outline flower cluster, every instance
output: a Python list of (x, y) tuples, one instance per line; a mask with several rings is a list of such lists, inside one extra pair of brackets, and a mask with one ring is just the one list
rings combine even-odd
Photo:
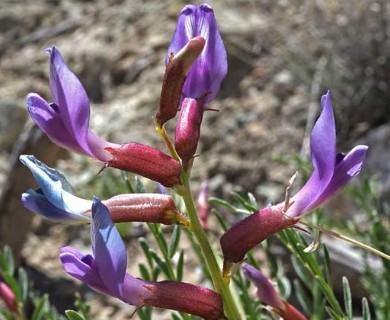
[[(112, 296), (137, 307), (150, 306), (180, 311), (211, 320), (229, 319), (234, 320), (241, 318), (227, 280), (234, 264), (242, 262), (247, 252), (265, 239), (287, 228), (295, 227), (301, 218), (319, 206), (331, 197), (360, 172), (367, 150), (367, 146), (356, 146), (348, 154), (336, 153), (336, 131), (330, 93), (326, 93), (321, 99), (322, 111), (311, 133), (311, 153), (314, 170), (308, 181), (291, 199), (287, 198), (285, 202), (261, 209), (231, 227), (219, 240), (225, 262), (222, 271), (206, 235), (208, 210), (208, 183), (203, 183), (198, 201), (197, 213), (188, 182), (193, 161), (197, 148), (203, 117), (208, 105), (216, 96), (227, 71), (227, 60), (226, 51), (219, 32), (212, 8), (206, 4), (198, 6), (188, 5), (182, 10), (166, 57), (166, 68), (162, 85), (159, 105), (155, 118), (157, 132), (161, 135), (170, 151), (169, 155), (153, 147), (136, 142), (130, 142), (122, 145), (110, 142), (96, 135), (90, 128), (90, 103), (86, 92), (78, 78), (66, 64), (58, 49), (54, 47), (47, 49), (50, 59), (50, 88), (53, 102), (48, 102), (36, 93), (30, 93), (27, 97), (27, 108), (32, 118), (54, 143), (68, 150), (83, 154), (103, 163), (105, 167), (111, 167), (135, 173), (155, 181), (163, 188), (169, 188), (182, 197), (187, 212), (181, 212), (176, 205), (173, 197), (167, 193), (134, 193), (117, 195), (102, 201), (95, 197), (91, 201), (77, 197), (67, 179), (56, 170), (48, 167), (31, 155), (20, 155), (20, 160), (33, 174), (39, 185), (38, 190), (31, 189), (22, 194), (22, 203), (30, 210), (49, 219), (79, 223), (90, 223), (92, 254), (83, 254), (73, 247), (62, 248), (60, 258), (66, 272), (100, 293)], [(215, 291), (189, 283), (174, 280), (154, 281), (140, 279), (126, 273), (128, 259), (125, 246), (114, 223), (131, 221), (156, 223), (186, 227), (194, 236), (206, 262)], [(306, 319), (297, 309), (281, 298), (268, 280), (258, 270), (244, 263), (242, 270), (245, 277), (257, 286), (259, 299), (284, 319)], [(164, 125), (177, 116), (174, 143), (170, 140)], [(0, 283), (0, 296), (7, 301), (7, 290)]]
[[(218, 30), (212, 8), (206, 4), (198, 6), (188, 5), (181, 11), (177, 28), (168, 51), (159, 107), (156, 114), (156, 123), (160, 128), (180, 111), (176, 127), (175, 143), (176, 154), (169, 155), (152, 147), (134, 142), (121, 145), (107, 141), (95, 134), (90, 128), (90, 104), (86, 91), (78, 78), (66, 64), (58, 49), (54, 47), (46, 50), (50, 57), (50, 86), (53, 102), (48, 102), (36, 93), (30, 93), (27, 97), (27, 108), (31, 117), (53, 142), (68, 150), (83, 154), (101, 162), (106, 166), (128, 171), (144, 176), (166, 187), (181, 186), (181, 173), (196, 152), (205, 105), (215, 98), (227, 70), (226, 52)], [(126, 249), (113, 222), (149, 222), (189, 226), (188, 218), (179, 211), (170, 195), (149, 193), (117, 195), (103, 201), (96, 198), (92, 201), (76, 197), (71, 186), (61, 173), (47, 166), (31, 155), (21, 155), (20, 160), (33, 174), (39, 185), (38, 190), (31, 189), (22, 194), (22, 202), (29, 210), (52, 220), (91, 224), (91, 239), (93, 255), (84, 255), (70, 247), (62, 248), (60, 257), (66, 271), (74, 277), (84, 282), (97, 291), (116, 297), (129, 304), (137, 306), (147, 305), (186, 312), (210, 320), (224, 319), (221, 295), (211, 290), (183, 282), (173, 281), (150, 282), (135, 278), (126, 273), (127, 259)]]

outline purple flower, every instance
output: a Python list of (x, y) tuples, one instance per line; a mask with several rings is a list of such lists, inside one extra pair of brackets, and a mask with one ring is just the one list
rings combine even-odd
[(289, 205), (286, 210), (283, 203), (262, 209), (239, 222), (231, 228), (222, 236), (220, 241), (226, 264), (228, 269), (229, 263), (241, 261), (249, 250), (265, 239), (282, 230), (294, 226), (299, 220), (303, 216), (319, 206), (339, 191), (355, 176), (361, 171), (368, 147), (364, 145), (356, 146), (347, 154), (336, 153), (336, 145), (335, 122), (331, 102), (330, 91), (321, 98), (322, 113), (313, 128), (311, 135), (311, 153), (314, 170), (308, 181), (295, 196), (291, 198)]
[(285, 213), (292, 218), (299, 218), (308, 213), (326, 201), (339, 191), (354, 177), (360, 173), (367, 151), (368, 147), (364, 145), (355, 146), (348, 154), (337, 153), (336, 146), (336, 134), (335, 121), (332, 107), (330, 91), (321, 98), (322, 112), (312, 131), (310, 141), (312, 162), (314, 170), (310, 178), (297, 194), (292, 198), (290, 206)]
[(271, 282), (258, 270), (252, 266), (248, 264), (244, 263), (242, 266), (244, 276), (248, 280), (254, 283), (257, 288), (257, 296), (264, 304), (269, 306), (285, 320), (306, 320), (306, 317), (300, 313), (297, 309), (286, 301), (281, 298), (279, 294), (275, 289)]
[(72, 247), (61, 248), (60, 258), (66, 272), (77, 279), (82, 281), (92, 288), (97, 291), (117, 298), (129, 304), (137, 306), (147, 305), (186, 312), (211, 320), (223, 319), (222, 299), (219, 294), (208, 289), (186, 283), (171, 281), (151, 282), (136, 278), (126, 273), (127, 263), (127, 255), (125, 246), (119, 234), (110, 217), (107, 207), (95, 197), (92, 208), (91, 241), (93, 254), (84, 255)]
[(192, 66), (187, 76), (183, 89), (183, 97), (200, 98), (207, 95), (206, 104), (214, 99), (218, 92), (222, 81), (227, 73), (227, 57), (225, 48), (218, 29), (213, 9), (207, 4), (201, 4), (200, 6), (190, 5), (186, 5), (182, 10), (179, 16), (175, 32), (168, 50), (166, 61), (168, 63), (171, 53), (176, 54), (193, 38), (199, 36), (203, 37), (206, 41), (205, 47), (198, 58)]
[(50, 54), (50, 85), (53, 103), (49, 103), (35, 93), (30, 93), (27, 97), (27, 108), (32, 118), (54, 143), (68, 150), (84, 154), (103, 162), (108, 166), (116, 167), (123, 170), (130, 171), (161, 183), (169, 187), (179, 183), (180, 163), (164, 153), (151, 147), (136, 143), (121, 145), (108, 142), (94, 134), (89, 128), (90, 116), (90, 106), (88, 97), (80, 81), (65, 63), (58, 49), (54, 47), (46, 51)]
[(65, 247), (61, 249), (60, 258), (66, 272), (77, 279), (82, 281), (95, 290), (105, 294), (113, 296), (133, 305), (142, 305), (144, 299), (151, 296), (150, 291), (144, 287), (146, 282), (132, 277), (126, 273), (127, 261), (127, 256), (126, 249), (122, 240), (110, 217), (108, 209), (95, 197), (92, 207), (91, 236), (91, 242), (93, 254), (84, 255), (72, 247)]
[[(85, 223), (91, 220), (91, 214), (92, 201), (87, 200), (74, 196), (72, 188), (70, 184), (62, 174), (56, 170), (47, 166), (31, 155), (20, 155), (20, 161), (30, 169), (41, 188), (35, 190), (31, 189), (22, 194), (22, 202), (26, 208), (49, 219), (53, 220)], [(177, 208), (171, 196), (161, 194), (143, 193), (141, 194), (125, 194), (117, 195), (102, 202), (108, 207), (111, 217), (114, 222), (150, 222), (168, 224), (179, 224), (188, 225), (188, 221), (186, 217), (181, 214)]]
[(58, 49), (54, 47), (45, 51), (50, 54), (50, 86), (53, 102), (49, 103), (37, 94), (31, 92), (27, 97), (27, 107), (31, 117), (53, 142), (62, 147), (69, 150), (87, 155), (104, 162), (108, 161), (113, 157), (104, 149), (109, 146), (114, 147), (117, 145), (108, 142), (94, 134), (89, 128), (90, 116), (90, 103), (86, 91), (77, 77), (68, 67), (65, 63)]

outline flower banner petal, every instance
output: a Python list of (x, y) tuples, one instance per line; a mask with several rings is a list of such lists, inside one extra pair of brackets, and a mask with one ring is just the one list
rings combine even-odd
[(118, 231), (112, 221), (107, 207), (101, 203), (99, 199), (95, 197), (93, 201), (92, 210), (91, 237), (92, 248), (96, 263), (97, 268), (103, 281), (111, 293), (112, 294), (118, 297), (122, 297), (122, 286), (126, 272), (127, 262), (127, 254), (126, 249)]
[(83, 86), (75, 74), (68, 68), (59, 51), (55, 46), (46, 50), (50, 55), (50, 87), (54, 103), (58, 106), (59, 110), (58, 111), (63, 119), (64, 124), (75, 141), (79, 144), (81, 149), (86, 153), (93, 156), (88, 144), (88, 135), (90, 116), (90, 106), (88, 97)]
[(319, 118), (313, 128), (311, 135), (311, 147), (312, 161), (314, 169), (312, 174), (308, 181), (301, 189), (291, 200), (292, 204), (286, 213), (292, 217), (299, 217), (310, 211), (314, 204), (326, 188), (333, 177), (336, 160), (336, 136), (335, 121), (331, 101), (330, 91), (322, 97), (321, 101), (322, 111)]

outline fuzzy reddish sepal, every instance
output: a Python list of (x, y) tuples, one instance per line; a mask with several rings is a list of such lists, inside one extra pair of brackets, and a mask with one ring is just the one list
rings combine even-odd
[(230, 262), (237, 263), (243, 260), (246, 253), (255, 246), (276, 233), (287, 228), (294, 226), (298, 221), (289, 217), (284, 214), (282, 210), (282, 206), (278, 205), (279, 206), (268, 207), (258, 211), (237, 223), (232, 227), (221, 237), (220, 242), (225, 260)]
[(222, 299), (220, 295), (214, 291), (210, 290), (206, 288), (183, 282), (169, 281), (162, 281), (145, 286), (152, 293), (151, 297), (144, 300), (145, 304), (156, 307), (180, 311), (195, 315), (207, 320), (218, 320), (225, 319), (223, 312)]
[(299, 311), (292, 305), (285, 301), (284, 302), (284, 310), (283, 310), (279, 313), (282, 317), (285, 320), (307, 320), (307, 318)]
[(123, 170), (135, 173), (160, 183), (168, 188), (180, 183), (180, 171), (181, 167), (180, 163), (168, 155), (158, 150), (148, 146), (136, 143), (129, 143), (116, 148), (108, 147), (104, 149), (112, 155), (112, 160), (107, 162), (107, 166), (114, 167)]
[(179, 108), (182, 97), (182, 91), (187, 74), (193, 64), (202, 51), (205, 45), (205, 39), (201, 37), (195, 37), (188, 42), (176, 55), (171, 54), (166, 67), (160, 97), (160, 103), (159, 108), (155, 117), (157, 124), (161, 126), (170, 119), (174, 118)]
[(145, 222), (160, 223), (169, 225), (181, 222), (184, 218), (178, 210), (171, 196), (162, 194), (146, 193), (139, 194), (120, 194), (102, 202), (109, 209), (111, 217), (114, 223), (123, 222)]
[(175, 134), (175, 148), (178, 154), (183, 161), (184, 168), (189, 161), (195, 154), (198, 144), (200, 134), (200, 130), (204, 111), (203, 104), (202, 100), (200, 100), (189, 98), (185, 98), (182, 103), (179, 117), (177, 122)]

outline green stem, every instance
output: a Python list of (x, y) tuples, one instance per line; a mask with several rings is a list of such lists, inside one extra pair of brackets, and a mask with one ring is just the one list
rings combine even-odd
[(201, 226), (197, 212), (191, 192), (189, 181), (189, 175), (183, 172), (182, 177), (183, 187), (178, 190), (183, 199), (186, 206), (188, 215), (190, 222), (190, 230), (195, 236), (201, 248), (209, 269), (215, 290), (222, 296), (225, 314), (229, 320), (234, 320), (240, 319), (242, 318), (238, 310), (229, 287), (229, 284), (225, 282), (222, 276), (221, 270), (217, 262), (216, 258), (204, 231)]

